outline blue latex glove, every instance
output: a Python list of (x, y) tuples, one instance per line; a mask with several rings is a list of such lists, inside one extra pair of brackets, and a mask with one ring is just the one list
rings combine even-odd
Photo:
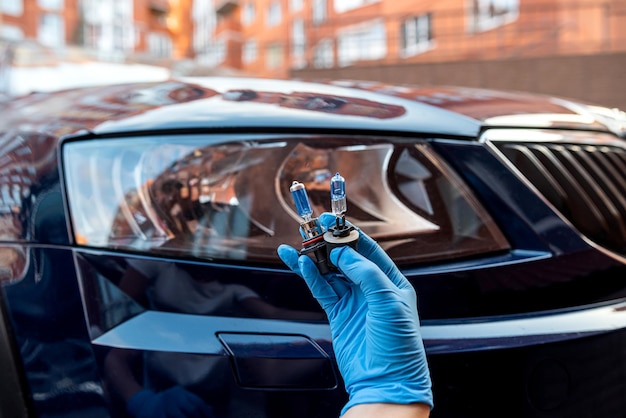
[[(285, 264), (302, 277), (328, 316), (337, 362), (350, 399), (342, 411), (342, 415), (352, 406), (369, 403), (395, 403), (399, 404), (424, 403), (433, 406), (430, 375), (420, 332), (415, 290), (387, 254), (371, 238), (359, 231), (358, 252), (349, 247), (335, 248), (330, 255), (331, 261), (345, 277), (332, 273), (322, 276), (312, 260), (307, 256), (299, 256), (297, 251), (290, 246), (282, 245), (278, 248), (278, 254)], [(322, 214), (319, 219), (325, 228), (334, 223), (335, 217), (330, 214)]]
[(208, 405), (199, 397), (180, 386), (176, 386), (161, 392), (156, 392), (144, 389), (134, 394), (128, 401), (126, 405), (127, 412), (134, 418), (213, 418), (215, 415), (212, 408)]

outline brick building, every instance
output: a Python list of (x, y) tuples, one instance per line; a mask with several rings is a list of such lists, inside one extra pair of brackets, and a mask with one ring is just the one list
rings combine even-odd
[(49, 46), (61, 46), (66, 44), (68, 39), (72, 37), (77, 26), (78, 14), (78, 0), (0, 0), (0, 38), (21, 39), (27, 38), (36, 39)]
[(300, 70), (307, 70), (364, 66), (503, 58), (512, 58), (622, 51), (626, 50), (626, 26), (621, 24), (626, 15), (626, 0), (444, 0), (440, 1), (416, 0), (411, 1), (375, 0), (215, 0), (216, 23), (214, 41), (215, 63), (263, 76), (286, 77)]
[(195, 58), (199, 64), (228, 67), (259, 76), (286, 77), (323, 70), (376, 67), (405, 64), (552, 56), (619, 52), (626, 50), (626, 25), (620, 24), (626, 17), (626, 0), (351, 0), (0, 0), (0, 37), (37, 39), (48, 45), (82, 44), (105, 58), (138, 57), (161, 59)]
[(16, 39), (35, 39), (47, 46), (60, 47), (67, 45), (80, 45), (106, 59), (121, 59), (136, 54), (143, 54), (155, 58), (181, 58), (193, 55), (192, 38), (191, 11), (193, 0), (0, 0), (0, 38)]

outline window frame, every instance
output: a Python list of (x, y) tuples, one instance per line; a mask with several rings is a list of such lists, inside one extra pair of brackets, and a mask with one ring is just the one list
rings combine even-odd
[(281, 24), (283, 20), (282, 11), (282, 7), (280, 1), (274, 0), (268, 6), (266, 12), (266, 27), (275, 27)]
[[(471, 34), (489, 31), (513, 22), (519, 18), (520, 8), (519, 0), (468, 0), (467, 32)], [(504, 13), (495, 14), (496, 8), (496, 3), (502, 3)]]
[[(430, 12), (408, 17), (400, 24), (400, 57), (408, 57), (420, 54), (432, 49), (435, 43), (433, 33), (433, 14)], [(426, 29), (423, 29), (424, 25), (426, 25)]]
[(258, 60), (258, 41), (253, 38), (247, 40), (244, 44), (242, 48), (242, 62), (245, 64), (250, 64)]
[(351, 11), (360, 8), (376, 3), (380, 2), (382, 0), (333, 0), (334, 6), (334, 11), (339, 14)]
[(256, 8), (255, 3), (254, 3), (250, 1), (244, 4), (241, 17), (242, 23), (244, 25), (249, 25), (253, 23), (256, 19)]
[(358, 62), (379, 60), (385, 58), (388, 54), (386, 25), (382, 18), (378, 18), (343, 28), (337, 33), (337, 59), (339, 67), (346, 67)]
[(319, 41), (314, 48), (313, 53), (313, 62), (314, 68), (333, 68), (335, 64), (334, 47), (334, 43), (332, 38), (326, 38)]
[(295, 18), (291, 23), (291, 67), (297, 69), (304, 68), (306, 65), (306, 32), (304, 19), (300, 18)]
[(312, 21), (314, 25), (318, 25), (326, 21), (328, 17), (328, 11), (327, 0), (313, 0), (311, 4), (312, 10)]

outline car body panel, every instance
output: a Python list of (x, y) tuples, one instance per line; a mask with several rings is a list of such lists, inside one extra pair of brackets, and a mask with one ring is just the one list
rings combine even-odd
[[(101, 134), (109, 134), (142, 130), (149, 126), (154, 130), (189, 129), (279, 128), (284, 129), (332, 129), (389, 130), (389, 119), (393, 119), (393, 131), (425, 135), (434, 134), (457, 137), (476, 137), (482, 126), (510, 126), (562, 128), (609, 131), (608, 127), (583, 106), (572, 102), (524, 94), (456, 88), (414, 88), (408, 92), (389, 94), (389, 89), (367, 91), (357, 88), (336, 87), (322, 84), (237, 78), (233, 79), (191, 78), (158, 83), (139, 83), (120, 86), (95, 87), (88, 90), (70, 90), (53, 94), (34, 94), (21, 101), (39, 114), (38, 122), (52, 131), (58, 122), (58, 134), (70, 134), (85, 129)], [(21, 119), (20, 110), (7, 103), (4, 110), (14, 124)], [(238, 116), (235, 120), (231, 117), (235, 111)]]
[(625, 120), (624, 116), (614, 111), (608, 111), (602, 107), (594, 108), (576, 101), (536, 94), (521, 92), (450, 86), (398, 86), (374, 82), (345, 80), (331, 82), (331, 84), (373, 92), (384, 95), (403, 98), (427, 104), (472, 118), (479, 121), (486, 127), (521, 127), (593, 130), (607, 130), (607, 118), (601, 114), (607, 114), (609, 119), (618, 118)]
[[(226, 416), (337, 417), (346, 397), (335, 365), (328, 324), (303, 281), (281, 265), (251, 264), (164, 257), (149, 253), (100, 249), (79, 245), (72, 235), (60, 151), (65, 141), (89, 141), (120, 137), (130, 141), (149, 132), (220, 132), (262, 133), (339, 131), (425, 140), (449, 164), (485, 206), (510, 244), (510, 250), (463, 259), (402, 267), (418, 293), (424, 340), (433, 376), (436, 404), (432, 417), (481, 416), (544, 416), (594, 410), (586, 400), (603, 401), (600, 416), (608, 417), (622, 406), (624, 397), (607, 395), (606, 386), (622, 394), (626, 380), (619, 371), (626, 361), (620, 349), (626, 340), (626, 261), (586, 239), (532, 188), (491, 145), (480, 141), (479, 135), (499, 118), (524, 110), (535, 128), (610, 132), (609, 128), (563, 102), (506, 94), (507, 106), (498, 107), (495, 99), (484, 108), (460, 105), (454, 95), (472, 97), (475, 93), (460, 89), (409, 91), (411, 97), (390, 97), (381, 87), (371, 91), (297, 82), (209, 79), (71, 90), (55, 94), (35, 94), (5, 105), (0, 123), (0, 172), (4, 189), (0, 192), (2, 316), (5, 333), (0, 333), (0, 360), (16, 365), (3, 382), (11, 393), (0, 391), (0, 415), (16, 416), (93, 417), (124, 416), (123, 406), (106, 398), (107, 355), (115, 350), (149, 360), (210, 363), (219, 380), (190, 382)], [(149, 264), (175, 263), (203, 277), (217, 277), (228, 285), (250, 287), (266, 301), (290, 313), (291, 317), (262, 318), (250, 313), (225, 311), (214, 315), (189, 314), (151, 305), (132, 295), (119, 284), (130, 262)], [(594, 373), (607, 373), (607, 385), (592, 386)], [(181, 369), (182, 378), (193, 379), (194, 367)], [(498, 398), (485, 406), (485, 390)], [(554, 369), (564, 378), (551, 387)], [(10, 398), (17, 392), (25, 395), (11, 405)], [(552, 115), (549, 125), (535, 114)], [(268, 373), (279, 369), (296, 373)], [(529, 128), (517, 118), (517, 127)], [(170, 382), (160, 374), (159, 384)]]
[[(398, 132), (442, 133), (440, 127), (445, 126), (443, 134), (458, 137), (475, 137), (480, 127), (478, 121), (427, 105), (361, 91), (297, 82), (273, 82), (269, 80), (229, 79), (191, 79), (156, 83), (145, 83), (106, 87), (93, 87), (86, 91), (72, 90), (50, 94), (38, 94), (25, 98), (21, 103), (29, 103), (30, 111), (39, 113), (38, 123), (51, 131), (55, 128), (49, 124), (59, 124), (59, 134), (70, 134), (85, 128), (99, 135), (143, 130), (147, 126), (156, 131), (179, 129), (243, 129), (249, 128), (302, 129), (340, 129), (385, 130), (391, 119)], [(3, 112), (17, 112), (10, 119), (19, 124), (20, 112), (9, 103)], [(238, 118), (231, 118), (237, 112)]]

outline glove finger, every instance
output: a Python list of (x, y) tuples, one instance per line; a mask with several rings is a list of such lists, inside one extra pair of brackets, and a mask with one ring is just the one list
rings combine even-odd
[(328, 283), (333, 289), (335, 293), (339, 299), (343, 297), (350, 289), (350, 285), (347, 280), (337, 277), (337, 275), (333, 273), (325, 275), (325, 278)]
[(318, 301), (324, 310), (328, 313), (331, 308), (335, 305), (339, 298), (334, 289), (320, 273), (314, 262), (307, 256), (301, 256), (299, 259), (299, 269), (312, 294)]
[(279, 257), (283, 262), (284, 264), (301, 277), (302, 277), (298, 261), (299, 255), (298, 251), (292, 247), (286, 244), (282, 244), (278, 247), (277, 252)]
[[(370, 260), (380, 268), (398, 288), (405, 289), (412, 288), (410, 283), (383, 249), (373, 239), (363, 232), (358, 227), (354, 227), (359, 233), (359, 241), (357, 245), (357, 251)], [(332, 214), (328, 213), (322, 213), (319, 218), (321, 224), (326, 229), (335, 224), (336, 217)], [(348, 225), (353, 226), (350, 222), (347, 222)]]
[(403, 289), (413, 288), (410, 283), (397, 267), (393, 261), (385, 251), (370, 237), (359, 230), (359, 241), (357, 245), (358, 252), (378, 266), (383, 272), (398, 288)]
[(398, 292), (397, 288), (385, 274), (380, 269), (377, 265), (350, 247), (347, 246), (334, 249), (331, 253), (331, 260), (347, 278), (357, 284), (361, 289), (368, 303), (388, 302), (390, 292), (394, 294)]

